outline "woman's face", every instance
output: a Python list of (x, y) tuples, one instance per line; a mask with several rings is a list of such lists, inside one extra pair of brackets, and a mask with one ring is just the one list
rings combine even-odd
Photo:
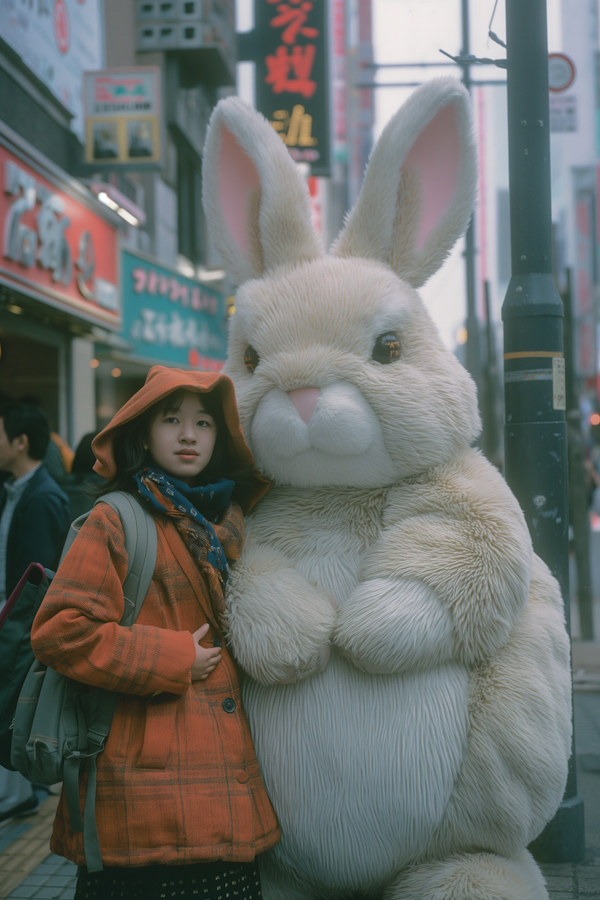
[(151, 420), (148, 433), (148, 450), (154, 461), (164, 472), (192, 486), (195, 478), (209, 464), (217, 437), (217, 430), (213, 417), (204, 409), (200, 394), (186, 391), (180, 407), (176, 410), (159, 411)]

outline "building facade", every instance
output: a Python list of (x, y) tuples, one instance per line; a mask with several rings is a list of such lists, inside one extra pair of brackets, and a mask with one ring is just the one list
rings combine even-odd
[(53, 17), (50, 3), (5, 3), (0, 10), (0, 144), (1, 166), (0, 225), (3, 241), (0, 268), (0, 390), (3, 396), (38, 398), (53, 428), (72, 444), (95, 427), (95, 380), (92, 366), (95, 336), (114, 334), (119, 329), (118, 241), (119, 219), (96, 199), (76, 173), (80, 165), (82, 125), (81, 78), (85, 67), (104, 65), (102, 6), (97, 0), (71, 6), (60, 0)]
[[(4, 235), (0, 271), (0, 391), (3, 397), (30, 397), (39, 400), (55, 430), (74, 448), (83, 434), (100, 429), (144, 380), (150, 366), (159, 363), (194, 368), (220, 368), (224, 357), (227, 313), (223, 277), (210, 245), (200, 203), (202, 149), (208, 116), (219, 97), (234, 89), (236, 43), (233, 2), (142, 2), (135, 0), (66, 0), (25, 2), (10, 1), (0, 8), (0, 226)], [(111, 163), (110, 129), (98, 130), (92, 161), (85, 161), (84, 72), (138, 70), (158, 67), (162, 101), (159, 126), (163, 152), (157, 165), (147, 166), (142, 159)], [(134, 154), (141, 158), (145, 152), (142, 140)]]

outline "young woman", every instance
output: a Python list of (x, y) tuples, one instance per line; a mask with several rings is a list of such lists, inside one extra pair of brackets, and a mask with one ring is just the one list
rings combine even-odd
[[(121, 693), (108, 741), (97, 763), (96, 821), (105, 871), (95, 874), (80, 869), (75, 899), (118, 897), (251, 900), (261, 895), (254, 857), (279, 841), (279, 828), (262, 782), (240, 696), (238, 676), (219, 629), (229, 563), (239, 556), (243, 538), (242, 517), (265, 492), (269, 484), (257, 473), (240, 428), (233, 386), (227, 376), (153, 367), (144, 387), (125, 405), (93, 442), (97, 472), (109, 480), (106, 490), (128, 490), (155, 515), (158, 544), (155, 574), (135, 625), (120, 627), (124, 604), (122, 585), (128, 564), (119, 516), (105, 504), (95, 506), (55, 577), (34, 622), (31, 635), (35, 655), (47, 665), (83, 683)], [(65, 797), (61, 796), (50, 848), (84, 867), (82, 834), (71, 830)]]

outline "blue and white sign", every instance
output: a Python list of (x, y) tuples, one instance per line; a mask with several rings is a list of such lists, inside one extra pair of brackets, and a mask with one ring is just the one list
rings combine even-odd
[(205, 370), (220, 370), (225, 362), (227, 331), (227, 312), (223, 295), (147, 257), (123, 250), (122, 258), (123, 337), (134, 346), (134, 355), (145, 360)]

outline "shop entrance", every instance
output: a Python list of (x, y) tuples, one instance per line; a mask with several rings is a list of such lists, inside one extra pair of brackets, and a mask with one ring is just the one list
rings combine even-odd
[(52, 431), (58, 431), (60, 422), (59, 412), (60, 404), (60, 347), (52, 344), (48, 344), (13, 332), (4, 327), (0, 327), (0, 402), (28, 397), (38, 402), (46, 415)]

